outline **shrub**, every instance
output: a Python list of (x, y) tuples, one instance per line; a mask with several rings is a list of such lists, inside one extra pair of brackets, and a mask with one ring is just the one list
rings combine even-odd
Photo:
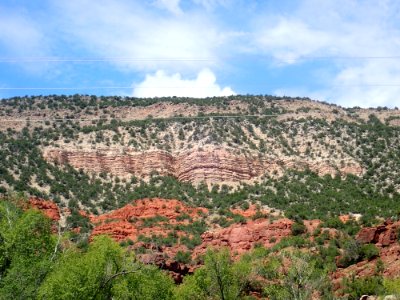
[(358, 300), (363, 295), (380, 295), (385, 294), (385, 289), (383, 285), (383, 281), (381, 276), (371, 276), (373, 277), (358, 278), (352, 277), (350, 280), (346, 278), (343, 280), (344, 290), (345, 293), (348, 294), (348, 300)]
[(360, 253), (361, 257), (366, 259), (370, 260), (378, 256), (379, 256), (379, 249), (373, 244), (368, 244), (361, 246)]
[(191, 254), (188, 250), (187, 252), (182, 251), (178, 251), (176, 255), (175, 254), (175, 259), (177, 262), (187, 264), (191, 262)]
[(300, 235), (306, 232), (306, 228), (304, 224), (302, 223), (296, 222), (292, 224), (291, 231), (292, 235), (296, 236), (299, 235)]

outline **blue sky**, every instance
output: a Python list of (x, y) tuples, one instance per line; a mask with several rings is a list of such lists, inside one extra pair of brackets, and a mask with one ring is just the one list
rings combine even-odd
[(266, 0), (262, 1), (228, 0), (106, 0), (3, 0), (0, 4), (0, 98), (24, 95), (69, 94), (124, 95), (142, 97), (177, 95), (203, 97), (236, 94), (266, 94), (308, 97), (341, 105), (366, 107), (379, 106), (400, 107), (400, 1), (392, 0), (366, 1), (348, 0)]

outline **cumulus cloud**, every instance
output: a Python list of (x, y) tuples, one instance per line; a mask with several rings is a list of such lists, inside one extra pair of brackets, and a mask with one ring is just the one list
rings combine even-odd
[[(18, 14), (0, 8), (0, 47), (3, 56), (51, 56), (50, 48), (56, 56), (92, 58), (101, 61), (91, 69), (111, 70), (108, 74), (118, 74), (114, 82), (130, 80), (148, 73), (143, 85), (148, 78), (175, 78), (178, 82), (197, 81), (198, 70), (210, 69), (231, 73), (236, 83), (241, 77), (241, 90), (254, 91), (248, 78), (266, 76), (265, 82), (271, 78), (279, 92), (298, 92), (300, 97), (318, 95), (319, 99), (335, 102), (339, 104), (364, 106), (377, 105), (395, 106), (400, 89), (394, 85), (400, 83), (400, 59), (396, 59), (400, 48), (400, 35), (399, 22), (400, 2), (393, 0), (376, 1), (372, 0), (302, 0), (272, 5), (262, 1), (205, 0), (96, 0), (60, 0), (46, 2), (44, 12), (33, 9), (38, 17), (45, 13), (46, 18), (34, 18), (32, 11)], [(77, 64), (63, 63), (58, 69), (60, 73), (69, 74), (68, 68), (74, 69)], [(63, 75), (67, 82), (74, 82), (73, 75), (68, 75), (72, 80)], [(99, 72), (86, 78), (98, 77), (102, 76)], [(248, 65), (260, 61), (254, 69)], [(308, 79), (301, 79), (303, 69)], [(82, 75), (76, 71), (76, 77)]]
[(133, 97), (156, 97), (171, 96), (190, 97), (203, 98), (215, 96), (227, 96), (236, 94), (230, 87), (221, 87), (217, 84), (215, 75), (210, 69), (203, 69), (198, 73), (196, 78), (192, 79), (183, 79), (180, 73), (169, 74), (162, 70), (160, 70), (153, 74), (148, 74), (143, 82), (134, 85)]

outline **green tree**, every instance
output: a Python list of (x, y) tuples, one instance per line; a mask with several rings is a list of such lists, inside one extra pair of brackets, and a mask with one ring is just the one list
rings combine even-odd
[(2, 242), (0, 248), (0, 294), (1, 299), (31, 299), (36, 297), (37, 291), (45, 277), (51, 268), (56, 242), (51, 233), (51, 221), (40, 212), (35, 210), (29, 210), (24, 213), (10, 202), (3, 202), (0, 206), (0, 235)]
[(193, 276), (189, 276), (184, 279), (184, 283), (177, 289), (177, 299), (195, 299), (218, 299), (223, 300), (240, 299), (248, 283), (248, 279), (251, 269), (250, 265), (246, 261), (241, 261), (237, 263), (233, 263), (231, 260), (230, 255), (227, 249), (219, 251), (208, 250), (205, 257), (205, 265), (196, 271)]
[(154, 267), (146, 267), (135, 261), (134, 256), (108, 237), (104, 236), (99, 236), (94, 239), (86, 252), (82, 252), (75, 249), (71, 249), (66, 252), (57, 263), (53, 270), (46, 279), (40, 289), (38, 299), (154, 299), (170, 299), (172, 296), (172, 289), (173, 285), (171, 280)]
[(75, 249), (69, 249), (57, 263), (52, 273), (46, 279), (39, 291), (39, 299), (105, 299), (111, 295), (111, 285), (114, 278), (121, 274), (132, 271), (132, 259), (129, 257), (125, 257), (122, 248), (108, 237), (97, 237), (89, 247), (87, 252), (83, 253)]
[(115, 299), (127, 300), (130, 299), (151, 300), (155, 299), (164, 300), (173, 299), (174, 284), (171, 278), (156, 267), (154, 266), (142, 266), (138, 271), (119, 278), (112, 287), (112, 294)]
[(300, 253), (289, 253), (285, 255), (290, 262), (290, 267), (284, 273), (279, 284), (272, 284), (264, 288), (264, 292), (270, 299), (275, 300), (293, 299), (296, 300), (311, 300), (314, 293), (318, 293), (321, 299), (332, 299), (331, 288), (326, 274), (326, 270), (320, 269), (317, 266), (317, 262), (311, 255)]

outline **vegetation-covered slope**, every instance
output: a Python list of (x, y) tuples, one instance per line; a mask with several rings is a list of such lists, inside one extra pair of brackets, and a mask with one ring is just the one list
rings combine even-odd
[[(348, 109), (304, 99), (292, 99), (257, 96), (241, 96), (225, 98), (197, 99), (176, 98), (160, 99), (142, 99), (84, 96), (56, 96), (4, 99), (0, 104), (1, 123), (0, 188), (3, 193), (10, 189), (53, 199), (59, 204), (75, 209), (85, 208), (94, 213), (106, 211), (120, 207), (134, 199), (158, 196), (177, 199), (211, 208), (222, 208), (254, 201), (285, 211), (289, 216), (295, 214), (310, 218), (349, 213), (361, 213), (371, 220), (372, 216), (388, 217), (397, 215), (400, 210), (399, 192), (400, 186), (400, 127), (395, 125), (400, 116), (399, 110), (377, 109)], [(232, 155), (234, 164), (227, 167), (233, 173), (241, 158), (246, 158), (246, 164), (254, 162), (268, 164), (259, 175), (242, 181), (227, 182), (222, 175), (203, 181), (208, 185), (178, 180), (173, 171), (154, 168), (148, 170), (147, 177), (134, 171), (117, 175), (111, 168), (94, 172), (90, 167), (90, 156), (82, 168), (61, 164), (42, 155), (54, 149), (61, 151), (96, 153), (103, 151), (122, 153), (147, 153), (158, 150), (177, 155), (206, 150), (211, 156), (221, 149)], [(199, 174), (205, 178), (217, 169), (200, 168)], [(223, 160), (217, 160), (216, 165), (223, 164)]]
[[(358, 299), (363, 293), (382, 295), (400, 292), (398, 281), (389, 278), (398, 276), (399, 223), (391, 221), (375, 228), (365, 228), (361, 236), (356, 235), (361, 227), (381, 223), (385, 217), (398, 221), (400, 209), (400, 112), (396, 109), (347, 109), (307, 99), (278, 98), (267, 96), (243, 96), (203, 99), (172, 98), (144, 99), (76, 95), (14, 98), (0, 101), (0, 192), (3, 196), (0, 207), (0, 298), (30, 298), (131, 299), (251, 299), (255, 296), (273, 299), (309, 298), (332, 299)], [(52, 200), (60, 207), (61, 219), (53, 224), (39, 213), (32, 211), (22, 197), (13, 197), (13, 191)], [(174, 286), (172, 280), (156, 267), (144, 265), (143, 260), (179, 275), (180, 286)], [(232, 251), (206, 251), (211, 245), (228, 247)], [(119, 245), (109, 239), (95, 236), (106, 233), (119, 241)], [(249, 207), (255, 211), (247, 217), (243, 215)], [(148, 199), (157, 197), (176, 200)], [(282, 213), (291, 220), (281, 219)]]

